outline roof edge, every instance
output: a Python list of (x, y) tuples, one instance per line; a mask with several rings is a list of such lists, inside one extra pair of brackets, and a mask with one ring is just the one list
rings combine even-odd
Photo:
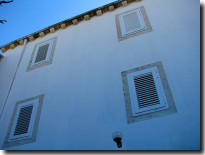
[(90, 20), (92, 17), (99, 16), (103, 15), (103, 13), (114, 11), (115, 9), (126, 6), (130, 3), (135, 2), (139, 2), (143, 0), (118, 0), (113, 2), (102, 6), (86, 12), (81, 14), (65, 20), (52, 25), (35, 32), (18, 39), (4, 45), (0, 46), (1, 51), (4, 53), (9, 49), (14, 49), (16, 46), (23, 45), (23, 40), (27, 38), (28, 42), (32, 41), (40, 37), (44, 37), (46, 34), (53, 33), (59, 29), (64, 29), (69, 26), (72, 25), (77, 25), (79, 22), (84, 21)]

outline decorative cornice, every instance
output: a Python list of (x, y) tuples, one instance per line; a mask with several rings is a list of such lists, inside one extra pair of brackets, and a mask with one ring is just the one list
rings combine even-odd
[(4, 53), (9, 49), (13, 49), (18, 46), (21, 45), (23, 45), (23, 40), (26, 39), (29, 41), (32, 41), (40, 37), (44, 37), (47, 34), (56, 32), (59, 29), (64, 29), (71, 25), (76, 25), (80, 23), (82, 21), (87, 21), (91, 19), (92, 17), (99, 16), (103, 15), (104, 13), (113, 11), (118, 8), (127, 6), (130, 3), (135, 2), (139, 2), (143, 0), (119, 0), (108, 4), (92, 10), (76, 16), (60, 22), (50, 26), (38, 31), (21, 38), (11, 42), (5, 45), (1, 46), (0, 47), (1, 51)]

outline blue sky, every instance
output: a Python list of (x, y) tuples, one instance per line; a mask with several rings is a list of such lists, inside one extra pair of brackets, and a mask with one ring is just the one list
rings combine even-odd
[(49, 26), (59, 22), (75, 16), (85, 12), (115, 1), (116, 0), (14, 0), (14, 3), (3, 4), (0, 7), (0, 19), (8, 21), (4, 24), (0, 24), (0, 46), (4, 45), (10, 42), (20, 38)]
[[(37, 31), (54, 24), (67, 19), (96, 8), (112, 2), (116, 0), (14, 0), (14, 3), (4, 4), (0, 7), (0, 19), (8, 21), (4, 24), (0, 24), (0, 46), (4, 45), (15, 40)], [(205, 0), (201, 0), (201, 5), (202, 3), (204, 7)]]

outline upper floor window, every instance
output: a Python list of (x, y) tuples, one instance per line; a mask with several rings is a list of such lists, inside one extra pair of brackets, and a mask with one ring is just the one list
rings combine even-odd
[(138, 31), (141, 31), (146, 29), (146, 27), (142, 14), (141, 10), (138, 7), (138, 9), (119, 15), (120, 27), (121, 27), (122, 37), (123, 37), (130, 34), (134, 33)]
[(27, 69), (27, 71), (28, 71), (44, 66), (52, 63), (52, 60), (53, 56), (56, 43), (56, 38), (53, 38), (53, 39), (37, 44), (34, 49), (30, 60), (29, 65)]
[(49, 57), (50, 55), (53, 42), (53, 40), (49, 40), (51, 41), (48, 41), (44, 43), (37, 45), (37, 47), (35, 51), (34, 57), (32, 61), (32, 66), (38, 65), (39, 64), (44, 63), (49, 61)]
[(146, 14), (146, 12), (143, 6), (142, 7), (132, 10), (116, 15), (116, 23), (117, 27), (118, 39), (120, 41), (145, 33), (152, 31), (152, 29), (148, 18)]

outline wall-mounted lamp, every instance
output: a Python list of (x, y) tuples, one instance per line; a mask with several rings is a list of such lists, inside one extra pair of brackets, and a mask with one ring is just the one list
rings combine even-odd
[(122, 146), (122, 140), (121, 142), (123, 135), (122, 137), (122, 133), (120, 131), (116, 131), (112, 133), (112, 137), (113, 139), (117, 144), (118, 148), (121, 148)]

